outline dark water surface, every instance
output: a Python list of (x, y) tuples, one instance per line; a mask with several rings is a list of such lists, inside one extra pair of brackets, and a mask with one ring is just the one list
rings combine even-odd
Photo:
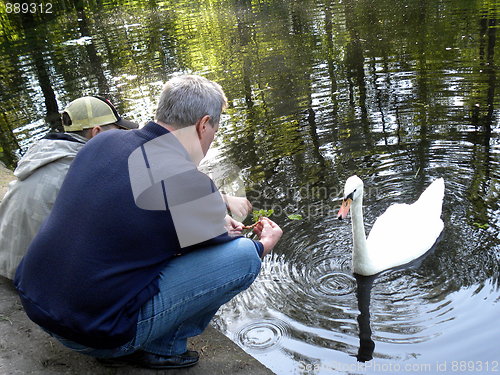
[[(496, 45), (500, 26), (500, 3), (486, 0), (404, 0), (152, 1), (53, 1), (52, 14), (9, 14), (0, 2), (0, 159), (12, 168), (24, 150), (49, 130), (59, 126), (56, 113), (77, 96), (99, 93), (109, 96), (123, 114), (143, 124), (152, 117), (162, 84), (174, 73), (193, 72), (218, 81), (224, 88), (231, 104), (216, 141), (221, 162), (241, 169), (247, 193), (256, 208), (275, 209), (274, 219), (284, 228), (283, 240), (263, 265), (262, 273), (252, 288), (221, 309), (214, 323), (237, 343), (278, 374), (445, 373), (500, 373), (500, 275), (500, 180), (500, 48)], [(355, 173), (365, 181), (365, 218), (367, 230), (392, 201), (411, 203), (434, 178), (445, 177), (446, 191), (443, 214), (446, 229), (432, 252), (414, 267), (382, 273), (377, 279), (355, 278), (351, 270), (351, 224), (335, 219), (345, 179)], [(288, 220), (287, 214), (302, 214), (303, 220)]]

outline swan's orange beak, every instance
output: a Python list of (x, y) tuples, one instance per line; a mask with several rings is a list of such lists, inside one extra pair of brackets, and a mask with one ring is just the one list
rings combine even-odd
[(346, 218), (351, 206), (352, 200), (351, 198), (346, 198), (348, 199), (343, 200), (342, 204), (338, 212), (338, 219), (341, 220)]

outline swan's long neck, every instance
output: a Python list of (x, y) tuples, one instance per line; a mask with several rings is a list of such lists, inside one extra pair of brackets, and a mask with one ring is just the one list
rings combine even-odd
[(354, 200), (351, 205), (352, 226), (353, 238), (353, 269), (355, 273), (363, 274), (365, 273), (361, 270), (369, 264), (368, 249), (365, 231), (362, 207), (363, 199), (363, 191), (362, 188), (358, 199)]

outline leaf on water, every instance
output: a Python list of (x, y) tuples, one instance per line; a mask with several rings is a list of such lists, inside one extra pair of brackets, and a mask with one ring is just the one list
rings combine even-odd
[(486, 229), (489, 228), (489, 224), (485, 223), (486, 224), (482, 224), (480, 223), (475, 222), (472, 224), (478, 228), (482, 229)]

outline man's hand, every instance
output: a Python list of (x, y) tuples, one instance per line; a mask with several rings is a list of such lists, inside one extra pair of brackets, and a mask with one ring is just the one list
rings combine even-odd
[(226, 214), (225, 221), (225, 227), (229, 235), (240, 235), (243, 229), (243, 224), (234, 219), (230, 216)]
[(230, 196), (226, 194), (222, 194), (223, 199), (232, 215), (237, 217), (243, 220), (248, 214), (252, 209), (252, 205), (245, 197), (240, 197)]
[(263, 257), (271, 252), (272, 249), (276, 244), (281, 237), (283, 233), (282, 229), (275, 223), (271, 220), (264, 217), (256, 226), (254, 229), (254, 233), (258, 236), (260, 242), (263, 244), (264, 248)]

